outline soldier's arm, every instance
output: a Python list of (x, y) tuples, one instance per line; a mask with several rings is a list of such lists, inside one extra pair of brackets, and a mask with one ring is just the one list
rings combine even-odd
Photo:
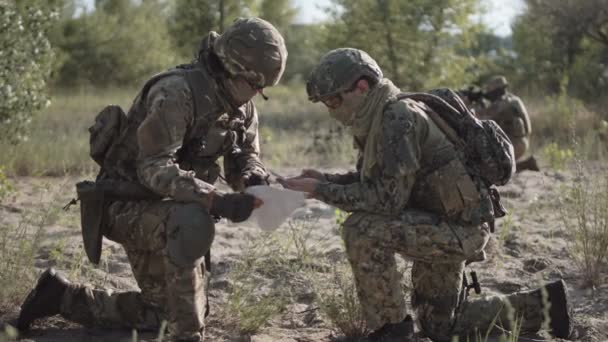
[(246, 116), (244, 138), (237, 144), (238, 150), (229, 152), (224, 158), (224, 169), (226, 180), (233, 190), (238, 191), (242, 191), (246, 186), (268, 184), (267, 180), (268, 176), (266, 169), (259, 157), (260, 153), (258, 127), (258, 116), (257, 111), (251, 102), (246, 109), (248, 112)]
[(160, 195), (170, 197), (177, 201), (184, 202), (198, 202), (209, 208), (214, 186), (195, 178), (195, 172), (182, 170), (174, 161), (176, 157), (176, 153), (182, 145), (186, 131), (193, 121), (193, 101), (191, 93), (185, 81), (180, 76), (171, 76), (161, 80), (151, 87), (146, 100), (147, 116), (137, 130), (137, 136), (139, 148), (139, 154), (137, 162), (137, 170), (140, 181), (147, 187)]
[(357, 160), (357, 164), (356, 171), (352, 171), (344, 173), (324, 173), (325, 178), (327, 182), (332, 183), (344, 185), (351, 184), (360, 181), (360, 167), (362, 163), (362, 157), (360, 152)]
[(515, 105), (517, 109), (518, 114), (522, 119), (524, 123), (525, 127), (526, 135), (530, 135), (532, 132), (531, 123), (529, 115), (526, 108), (520, 98), (516, 97), (515, 98)]
[(351, 184), (359, 181), (360, 177), (360, 173), (356, 171), (353, 171), (341, 174), (337, 173), (325, 173), (324, 175), (327, 181), (327, 182), (332, 183), (343, 185)]
[(344, 185), (326, 182), (319, 185), (315, 191), (314, 197), (324, 202), (346, 211), (362, 211), (378, 213), (388, 215), (397, 215), (406, 207), (415, 181), (415, 175), (420, 167), (420, 142), (428, 133), (428, 126), (421, 117), (413, 114), (409, 104), (400, 102), (389, 107), (384, 114), (383, 123), (383, 136), (380, 143), (382, 158), (377, 177), (362, 182), (358, 181), (352, 184)]

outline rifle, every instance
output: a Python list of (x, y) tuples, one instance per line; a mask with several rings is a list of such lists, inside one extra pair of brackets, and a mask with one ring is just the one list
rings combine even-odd
[(464, 98), (471, 104), (479, 103), (483, 103), (483, 98), (485, 98), (485, 94), (482, 89), (476, 86), (472, 85), (458, 90), (457, 91), (458, 95)]

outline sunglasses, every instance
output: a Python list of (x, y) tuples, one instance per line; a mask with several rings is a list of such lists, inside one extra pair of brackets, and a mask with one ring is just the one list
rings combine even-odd
[(343, 102), (343, 98), (342, 94), (351, 92), (355, 90), (357, 86), (357, 85), (356, 81), (351, 87), (340, 93), (320, 100), (327, 108), (331, 109), (335, 109), (339, 108), (342, 104)]

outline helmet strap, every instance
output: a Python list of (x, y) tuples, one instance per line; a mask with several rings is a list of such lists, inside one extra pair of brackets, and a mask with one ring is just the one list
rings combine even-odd
[(262, 96), (262, 98), (266, 101), (270, 100), (269, 99), (269, 97), (268, 96), (264, 94), (263, 89), (260, 89), (256, 91)]

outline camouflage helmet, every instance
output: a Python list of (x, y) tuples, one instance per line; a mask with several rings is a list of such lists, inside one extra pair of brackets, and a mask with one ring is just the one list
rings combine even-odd
[(377, 81), (381, 80), (383, 76), (382, 72), (375, 60), (364, 51), (352, 48), (339, 48), (331, 51), (321, 58), (321, 61), (314, 68), (309, 76), (307, 83), (307, 92), (310, 101), (317, 102), (324, 99), (338, 94), (349, 89), (356, 81), (365, 76)]
[(506, 88), (508, 86), (508, 82), (505, 76), (495, 76), (485, 83), (484, 88), (484, 92), (486, 93), (490, 93), (497, 90)]
[(277, 84), (285, 69), (287, 54), (284, 39), (275, 27), (267, 21), (257, 18), (239, 18), (216, 39), (213, 47), (215, 52), (230, 75), (235, 76), (242, 76), (255, 86), (261, 88)]

